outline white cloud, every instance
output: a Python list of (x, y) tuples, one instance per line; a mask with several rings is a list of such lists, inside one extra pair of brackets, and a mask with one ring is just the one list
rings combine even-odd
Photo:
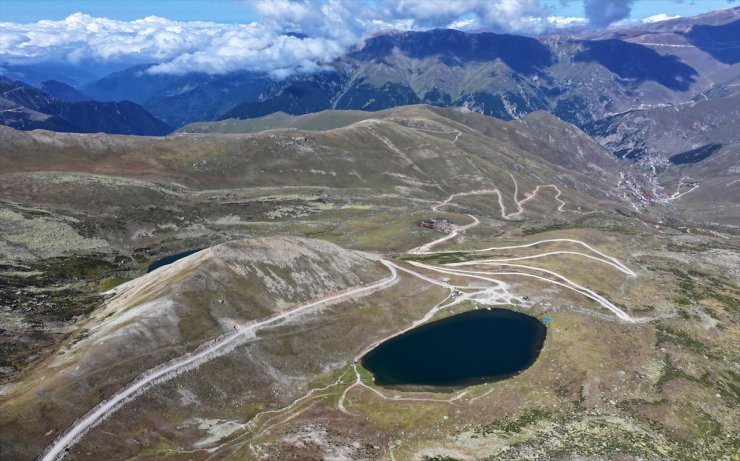
[(548, 16), (547, 19), (548, 23), (549, 23), (555, 27), (569, 27), (574, 26), (585, 25), (589, 22), (587, 18), (577, 17)]
[(670, 16), (664, 13), (660, 13), (652, 16), (650, 16), (642, 20), (643, 23), (653, 23), (672, 19), (676, 19), (681, 17), (680, 15)]
[(533, 24), (538, 24), (532, 19), (541, 18), (545, 15), (545, 9), (540, 5), (539, 0), (385, 0), (383, 4), (383, 10), (387, 16), (399, 19), (404, 18), (413, 20), (415, 28), (443, 27), (464, 16), (473, 16), (481, 26), (508, 32), (519, 31), (532, 31)]
[(451, 29), (464, 30), (473, 29), (481, 26), (477, 18), (468, 18), (466, 19), (461, 19), (454, 21), (445, 27)]
[[(32, 24), (0, 23), (0, 59), (10, 62), (65, 60), (73, 63), (88, 60), (107, 62), (123, 61), (132, 64), (157, 62), (151, 72), (180, 73), (195, 71), (211, 73), (224, 73), (240, 69), (281, 73), (285, 69), (312, 71), (342, 55), (348, 47), (360, 39), (361, 35), (346, 30), (300, 38), (261, 24), (223, 24), (204, 22), (177, 22), (154, 16), (128, 22), (92, 17), (79, 12), (59, 21), (42, 21)], [(301, 13), (293, 11), (295, 17)]]
[[(553, 28), (584, 24), (585, 18), (551, 16), (552, 8), (542, 6), (539, 0), (377, 0), (369, 3), (356, 0), (240, 0), (253, 10), (260, 20), (249, 24), (226, 24), (207, 22), (179, 22), (157, 17), (149, 17), (133, 21), (120, 21), (77, 13), (59, 21), (46, 20), (28, 24), (0, 22), (0, 62), (51, 61), (121, 63), (128, 65), (154, 63), (149, 72), (180, 74), (190, 72), (225, 73), (237, 70), (267, 71), (277, 75), (320, 69), (339, 57), (351, 47), (380, 30), (389, 29), (421, 30), (437, 27), (464, 29), (482, 28), (502, 32), (525, 33), (540, 32)], [(610, 8), (596, 8), (600, 21), (605, 22), (628, 12), (632, 0), (604, 0)], [(599, 0), (583, 0), (595, 5)]]

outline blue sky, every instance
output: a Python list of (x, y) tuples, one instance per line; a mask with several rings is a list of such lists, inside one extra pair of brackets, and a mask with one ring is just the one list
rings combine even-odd
[(373, 34), (387, 29), (418, 30), (448, 28), (526, 34), (537, 34), (568, 26), (603, 28), (612, 24), (690, 16), (739, 4), (725, 0), (243, 0), (0, 0), (0, 65), (53, 62), (104, 67), (127, 67), (138, 64), (153, 64), (146, 72), (176, 74), (192, 72), (226, 73), (238, 70), (265, 71), (280, 77), (299, 71), (312, 72), (324, 67)]
[(255, 13), (246, 3), (229, 0), (129, 0), (125, 1), (115, 0), (0, 0), (0, 20), (15, 22), (34, 22), (44, 19), (61, 20), (74, 13), (80, 12), (95, 16), (128, 21), (154, 15), (178, 21), (206, 21), (230, 23), (237, 22), (250, 22), (257, 18)]
[[(248, 2), (231, 0), (38, 0), (0, 0), (0, 21), (27, 23), (47, 19), (59, 20), (79, 11), (93, 16), (128, 21), (154, 15), (177, 21), (207, 21), (227, 23), (246, 23), (256, 20), (258, 16)], [(691, 16), (714, 10), (723, 9), (738, 5), (737, 1), (719, 0), (635, 0), (632, 4), (631, 19), (642, 19), (662, 13), (672, 16)], [(569, 17), (584, 17), (583, 1), (574, 0), (563, 4), (562, 0), (541, 0), (541, 4), (552, 8), (555, 15)]]
[[(651, 16), (663, 13), (669, 16), (674, 16), (678, 15), (684, 17), (693, 16), (711, 11), (730, 8), (739, 4), (725, 0), (635, 0), (632, 4), (630, 19), (641, 20)], [(564, 5), (560, 0), (545, 0), (542, 3), (554, 8), (559, 16), (563, 16), (584, 17), (583, 1), (572, 1)]]

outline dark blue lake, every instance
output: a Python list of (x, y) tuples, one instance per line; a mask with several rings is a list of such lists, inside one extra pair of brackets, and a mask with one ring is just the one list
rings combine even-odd
[(178, 260), (198, 252), (203, 249), (194, 249), (171, 255), (165, 257), (155, 261), (150, 264), (147, 269), (147, 273), (151, 272), (160, 267), (168, 265)]
[(383, 343), (362, 357), (362, 365), (374, 375), (375, 384), (388, 387), (407, 387), (446, 390), (499, 380), (512, 376), (532, 365), (537, 358), (545, 340), (547, 328), (538, 319), (524, 314), (504, 309), (480, 309), (456, 315), (420, 326)]

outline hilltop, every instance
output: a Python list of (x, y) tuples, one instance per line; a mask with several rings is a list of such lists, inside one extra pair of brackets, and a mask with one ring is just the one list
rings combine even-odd
[[(166, 458), (234, 455), (251, 459), (295, 456), (414, 459), (425, 456), (529, 458), (558, 439), (568, 455), (608, 457), (628, 449), (634, 458), (655, 456), (722, 457), (735, 440), (721, 437), (733, 426), (731, 379), (738, 333), (731, 316), (737, 292), (737, 207), (732, 200), (737, 144), (685, 155), (656, 172), (616, 157), (578, 128), (542, 110), (508, 122), (463, 109), (415, 105), (374, 112), (330, 111), (300, 116), (277, 114), (260, 119), (199, 124), (165, 137), (20, 131), (0, 126), (0, 273), (2, 301), (7, 308), (0, 339), (4, 351), (0, 454), (17, 459), (34, 459), (47, 447), (80, 459), (153, 453)], [(516, 377), (447, 394), (379, 389), (355, 361), (369, 346), (420, 323), (485, 306), (501, 306), (552, 321), (539, 361)], [(147, 274), (147, 266), (162, 257), (197, 248), (202, 250)], [(444, 226), (421, 225), (443, 219)]]
[[(738, 7), (697, 16), (612, 28), (604, 31), (576, 28), (535, 36), (500, 34), (482, 30), (472, 32), (444, 29), (421, 31), (388, 31), (369, 36), (333, 61), (312, 72), (302, 72), (278, 78), (266, 72), (241, 70), (220, 74), (197, 72), (171, 74), (151, 72), (156, 62), (135, 65), (73, 87), (60, 82), (48, 83), (48, 78), (83, 72), (69, 65), (3, 66), (3, 73), (12, 78), (23, 78), (59, 99), (70, 98), (73, 102), (57, 103), (45, 112), (29, 106), (18, 113), (26, 114), (5, 123), (26, 129), (41, 128), (62, 131), (156, 134), (168, 132), (161, 121), (177, 129), (193, 123), (223, 120), (221, 131), (256, 131), (270, 126), (262, 121), (249, 129), (237, 120), (278, 117), (272, 114), (304, 115), (326, 111), (377, 111), (408, 105), (427, 104), (439, 107), (462, 107), (504, 120), (518, 119), (536, 111), (546, 111), (579, 127), (616, 156), (655, 166), (671, 156), (715, 142), (730, 144), (738, 142), (732, 122), (737, 118), (736, 89), (740, 72)], [(115, 107), (132, 127), (121, 127), (120, 115), (107, 109)], [(729, 111), (721, 121), (713, 115), (720, 111)], [(307, 129), (323, 128), (305, 120)], [(96, 121), (89, 118), (88, 110), (96, 110)], [(357, 114), (349, 116), (355, 121), (365, 117)], [(66, 83), (80, 81), (78, 75)], [(141, 115), (138, 105), (149, 113)], [(185, 130), (201, 130), (192, 125)]]

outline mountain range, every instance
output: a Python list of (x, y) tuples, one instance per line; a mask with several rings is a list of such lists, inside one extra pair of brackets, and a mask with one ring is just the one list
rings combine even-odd
[[(535, 37), (438, 29), (424, 32), (388, 31), (369, 38), (320, 71), (277, 78), (259, 72), (169, 75), (149, 72), (150, 64), (85, 72), (72, 66), (4, 66), (0, 86), (0, 183), (0, 460), (344, 460), (453, 461), (472, 460), (733, 460), (740, 446), (737, 365), (740, 361), (740, 177), (738, 15), (737, 8), (698, 17), (603, 31), (572, 29)], [(504, 309), (539, 327), (544, 335), (523, 348), (536, 352), (530, 365), (500, 374), (471, 375), (463, 387), (417, 383), (384, 386), (364, 360), (375, 348), (461, 314), (498, 315)], [(515, 350), (474, 341), (465, 351), (453, 351), (451, 339), (441, 334), (429, 367), (437, 370), (475, 361), (504, 363)], [(418, 366), (416, 352), (402, 367)]]
[[(220, 75), (197, 73), (178, 75), (149, 73), (152, 64), (134, 66), (78, 86), (79, 91), (94, 101), (132, 101), (172, 127), (180, 127), (188, 123), (232, 118), (243, 119), (261, 117), (277, 111), (298, 115), (332, 109), (375, 111), (402, 105), (423, 103), (439, 106), (460, 106), (507, 121), (543, 109), (585, 130), (616, 155), (638, 160), (650, 155), (669, 156), (700, 147), (703, 140), (673, 135), (665, 141), (649, 132), (666, 133), (666, 126), (706, 124), (721, 135), (720, 143), (737, 142), (737, 136), (706, 118), (718, 107), (732, 106), (740, 76), (740, 7), (689, 18), (671, 20), (602, 32), (572, 31), (534, 37), (441, 29), (419, 32), (390, 31), (368, 38), (321, 72), (297, 74), (278, 80), (265, 73), (241, 71)], [(653, 111), (660, 114), (650, 128), (642, 126), (642, 119), (651, 118)], [(48, 124), (55, 129), (65, 130), (65, 124)], [(165, 131), (162, 124), (148, 134)], [(673, 115), (670, 108), (683, 108)], [(32, 123), (12, 125), (34, 127)], [(690, 109), (698, 104), (701, 110)]]
[[(439, 423), (449, 413), (448, 433), (458, 459), (507, 458), (492, 446), (503, 439), (478, 427), (511, 417), (496, 409), (526, 388), (527, 406), (542, 412), (528, 425), (573, 424), (574, 437), (524, 432), (516, 445), (527, 454), (546, 441), (572, 453), (597, 453), (607, 459), (629, 446), (634, 459), (649, 459), (658, 449), (631, 441), (648, 428), (670, 458), (688, 452), (686, 459), (721, 459), (735, 439), (705, 437), (705, 426), (720, 435), (732, 430), (731, 392), (734, 346), (732, 269), (739, 211), (732, 190), (739, 180), (737, 144), (686, 156), (697, 163), (677, 163), (653, 178), (632, 162), (614, 156), (576, 127), (542, 110), (508, 122), (462, 109), (415, 105), (376, 111), (327, 111), (299, 116), (275, 114), (263, 118), (206, 123), (203, 131), (148, 137), (0, 129), (0, 299), (7, 308), (0, 336), (4, 390), (0, 398), (0, 457), (32, 460), (100, 404), (149, 374), (235, 334), (244, 338), (217, 355), (147, 387), (68, 447), (68, 459), (126, 459), (155, 451), (165, 458), (224, 459), (232, 452), (245, 459), (327, 459), (330, 447), (344, 446), (341, 459), (388, 459), (380, 449), (405, 432), (415, 431), (413, 452), (396, 459), (423, 459), (422, 453), (450, 453), (439, 445)], [(459, 407), (433, 401), (451, 394), (380, 388), (382, 394), (354, 389), (353, 359), (372, 344), (411, 326), (432, 307), (490, 282), (494, 291), (451, 306), (450, 313), (499, 304), (503, 286), (522, 297), (522, 312), (554, 319), (540, 361), (509, 380), (466, 388)], [(250, 336), (251, 325), (316, 300), (371, 286), (389, 275), (380, 257), (400, 266), (397, 284), (369, 295), (305, 310)], [(495, 272), (453, 272), (443, 278), (447, 265), (416, 268), (436, 257), (446, 264), (465, 259), (465, 248), (502, 247), (480, 257), (503, 262)], [(575, 279), (580, 290), (610, 299), (641, 323), (621, 322), (600, 304), (567, 288)], [(291, 442), (291, 434), (306, 428), (333, 433), (330, 446)], [(147, 274), (151, 262), (187, 250), (204, 249)], [(418, 225), (436, 216), (454, 224), (456, 233), (446, 234)], [(620, 256), (638, 275), (623, 278), (603, 252)], [(597, 411), (620, 423), (582, 431)], [(409, 250), (439, 239), (442, 253), (425, 255)], [(690, 409), (680, 421), (653, 411), (655, 407)], [(459, 286), (465, 274), (478, 274), (459, 291), (447, 291), (447, 279)], [(464, 435), (472, 427), (489, 446), (468, 443)], [(578, 240), (594, 245), (601, 253), (585, 253)], [(269, 452), (265, 457), (251, 457), (251, 445)], [(697, 293), (702, 304), (691, 306), (686, 293)], [(515, 401), (506, 411), (526, 416)], [(707, 370), (701, 379), (687, 374), (695, 368)], [(404, 271), (424, 270), (422, 280)]]
[(61, 82), (51, 81), (43, 82), (36, 87), (0, 77), (0, 124), (23, 130), (44, 129), (54, 131), (85, 133), (98, 132), (117, 134), (150, 135), (164, 135), (172, 130), (167, 124), (154, 117), (139, 105), (129, 101), (109, 102), (93, 101), (72, 87)]

